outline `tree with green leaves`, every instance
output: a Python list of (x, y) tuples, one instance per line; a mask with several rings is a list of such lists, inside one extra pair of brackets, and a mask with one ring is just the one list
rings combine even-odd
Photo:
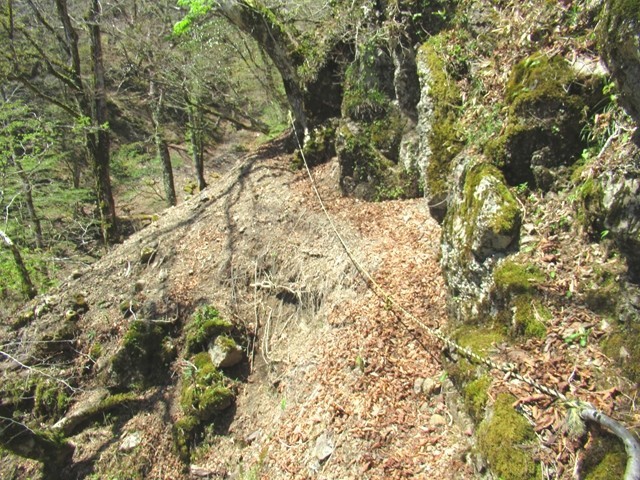
[(12, 0), (0, 7), (0, 34), (8, 47), (3, 51), (4, 74), (9, 81), (21, 83), (36, 97), (55, 107), (72, 119), (83, 131), (86, 154), (94, 176), (97, 208), (100, 216), (103, 241), (107, 243), (115, 239), (117, 234), (116, 211), (112, 191), (110, 175), (110, 135), (109, 131), (101, 28), (102, 8), (99, 0), (91, 0), (82, 5), (71, 5), (65, 0), (55, 0), (54, 5), (43, 5), (30, 0)]

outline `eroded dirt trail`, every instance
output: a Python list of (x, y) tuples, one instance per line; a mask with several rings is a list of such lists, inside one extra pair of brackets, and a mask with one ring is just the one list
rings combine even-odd
[[(336, 238), (303, 172), (291, 170), (291, 158), (275, 142), (247, 155), (232, 154), (217, 180), (201, 193), (162, 214), (158, 221), (135, 234), (81, 275), (65, 284), (60, 296), (83, 291), (90, 309), (78, 322), (78, 345), (88, 350), (99, 341), (103, 356), (90, 365), (80, 356), (74, 365), (83, 391), (89, 393), (109, 377), (109, 359), (119, 348), (133, 318), (123, 317), (120, 304), (134, 300), (141, 305), (137, 318), (173, 323), (173, 343), (177, 356), (161, 384), (144, 391), (140, 397), (142, 407), (132, 409), (108, 422), (91, 425), (71, 438), (77, 449), (67, 477), (114, 476), (119, 470), (132, 478), (205, 478), (321, 479), (473, 478), (465, 459), (470, 435), (455, 423), (455, 395), (441, 384), (440, 347), (414, 326), (403, 324), (368, 287)], [(438, 263), (439, 227), (429, 216), (424, 200), (372, 203), (342, 198), (337, 187), (337, 164), (335, 160), (313, 170), (331, 216), (356, 258), (395, 299), (432, 327), (445, 323), (445, 291)], [(203, 440), (192, 446), (190, 466), (181, 462), (173, 446), (172, 427), (184, 414), (180, 405), (181, 385), (189, 359), (184, 352), (184, 328), (197, 306), (212, 305), (237, 325), (236, 333), (247, 353), (247, 362), (226, 372), (237, 395), (235, 404), (204, 429)], [(140, 252), (150, 247), (156, 252), (150, 261), (140, 262)], [(132, 437), (140, 440), (134, 450), (122, 446)], [(25, 328), (24, 335), (36, 334)]]
[[(325, 286), (324, 305), (315, 315), (272, 316), (262, 323), (262, 342), (257, 355), (256, 368), (238, 401), (238, 417), (231, 426), (231, 434), (249, 444), (243, 452), (244, 472), (251, 468), (262, 478), (470, 478), (474, 476), (464, 462), (469, 436), (456, 425), (447, 405), (455, 395), (441, 386), (440, 348), (412, 325), (401, 322), (350, 268), (345, 267), (346, 256), (323, 214), (306, 176), (299, 171), (291, 184), (291, 196), (299, 200), (307, 220), (312, 217), (317, 221), (315, 235), (310, 238), (303, 227), (292, 230), (285, 244), (296, 238), (298, 250), (311, 251), (338, 267), (326, 281), (339, 281), (342, 270), (350, 279), (337, 289)], [(331, 162), (313, 170), (328, 209), (358, 260), (370, 270), (375, 280), (407, 308), (432, 327), (445, 322), (445, 290), (438, 263), (439, 228), (422, 200), (370, 203), (341, 197), (337, 192), (337, 163)], [(229, 469), (229, 458), (238, 454), (236, 442), (223, 441), (227, 449), (213, 449), (202, 463), (217, 472)], [(306, 289), (304, 273), (294, 282), (302, 290)]]

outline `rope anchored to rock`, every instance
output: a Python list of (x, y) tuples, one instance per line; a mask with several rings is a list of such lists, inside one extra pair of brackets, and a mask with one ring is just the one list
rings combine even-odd
[[(543, 394), (559, 401), (569, 409), (575, 409), (578, 413), (581, 420), (598, 424), (618, 437), (624, 444), (627, 456), (627, 462), (624, 480), (640, 480), (640, 444), (636, 438), (624, 425), (599, 411), (592, 404), (576, 399), (570, 399), (557, 389), (544, 385), (532, 378), (517, 372), (513, 364), (499, 364), (490, 359), (477, 354), (470, 349), (462, 346), (446, 335), (424, 323), (395, 300), (371, 275), (355, 257), (339, 232), (328, 211), (318, 189), (297, 136), (293, 134), (298, 142), (298, 150), (317, 200), (334, 234), (348, 257), (373, 293), (383, 301), (388, 309), (400, 314), (431, 336), (441, 341), (446, 347), (474, 363), (486, 366), (491, 370), (495, 370), (508, 374), (510, 378), (518, 380), (530, 386)], [(295, 133), (295, 126), (290, 114), (291, 124)]]

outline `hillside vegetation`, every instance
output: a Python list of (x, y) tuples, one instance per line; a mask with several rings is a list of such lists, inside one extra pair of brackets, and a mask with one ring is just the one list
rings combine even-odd
[(0, 461), (3, 478), (497, 478), (513, 480), (623, 478), (628, 459), (622, 441), (600, 425), (579, 418), (586, 404), (618, 421), (634, 437), (640, 424), (636, 403), (640, 358), (640, 221), (640, 98), (640, 5), (633, 0), (425, 1), (215, 1), (14, 2), (0, 5), (0, 36), (7, 47), (0, 58), (0, 201), (4, 219), (0, 232), (0, 369)]

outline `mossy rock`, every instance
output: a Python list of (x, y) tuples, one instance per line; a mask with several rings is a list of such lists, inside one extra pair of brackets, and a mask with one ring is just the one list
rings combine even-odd
[(174, 424), (173, 429), (174, 446), (183, 461), (189, 461), (192, 446), (201, 434), (203, 425), (211, 422), (223, 411), (232, 405), (235, 395), (225, 384), (225, 376), (216, 368), (207, 352), (201, 352), (191, 358), (192, 367), (185, 370), (182, 380), (182, 387), (180, 401), (180, 405), (185, 417)]
[(224, 376), (213, 364), (208, 353), (202, 351), (191, 360), (195, 368), (187, 372), (183, 379), (183, 385), (180, 404), (185, 414), (195, 416), (202, 421), (209, 421), (216, 415), (230, 406), (233, 401), (234, 395), (224, 384)]
[(69, 404), (70, 400), (66, 387), (59, 383), (49, 379), (38, 381), (34, 395), (34, 413), (42, 418), (47, 419), (59, 418), (64, 414)]
[(485, 152), (504, 173), (508, 183), (513, 186), (526, 183), (530, 186), (547, 190), (556, 185), (560, 173), (568, 173), (568, 166), (578, 159), (585, 145), (581, 137), (581, 132), (586, 120), (585, 112), (589, 109), (585, 100), (593, 95), (585, 91), (576, 74), (567, 61), (559, 56), (549, 57), (541, 53), (536, 53), (516, 64), (513, 68), (506, 89), (506, 101), (509, 106), (509, 117), (503, 133), (486, 144)]
[(243, 359), (244, 355), (242, 348), (238, 345), (234, 339), (225, 335), (219, 335), (210, 346), (208, 352), (213, 364), (218, 368), (224, 368), (231, 367), (239, 363)]
[[(309, 133), (309, 137), (305, 140), (302, 152), (307, 163), (311, 167), (318, 165), (335, 156), (336, 154), (335, 142), (337, 122), (330, 121), (315, 128)], [(297, 149), (294, 156), (294, 166), (301, 168), (305, 165), (300, 153)]]
[(550, 319), (551, 314), (538, 297), (538, 287), (545, 279), (544, 275), (536, 266), (528, 264), (521, 264), (513, 260), (505, 260), (498, 265), (494, 271), (494, 285), (491, 296), (497, 307), (496, 321), (509, 327), (512, 334), (518, 336), (543, 338), (546, 334), (545, 321)]
[(458, 234), (464, 234), (463, 248), (481, 261), (493, 255), (506, 252), (510, 246), (514, 245), (519, 234), (521, 219), (520, 208), (514, 196), (506, 186), (503, 176), (495, 166), (487, 163), (478, 163), (470, 168), (465, 177), (463, 196), (464, 200), (456, 211), (452, 213), (451, 223), (445, 223), (445, 228), (454, 229), (455, 222), (461, 222), (464, 230)]
[[(500, 327), (482, 327), (470, 325), (464, 325), (455, 331), (451, 336), (459, 345), (470, 350), (480, 356), (487, 357), (494, 346), (506, 340), (506, 336)], [(478, 366), (473, 364), (463, 356), (459, 355), (457, 361), (448, 364), (447, 371), (449, 376), (458, 389), (465, 391), (468, 385), (482, 377), (478, 375)]]
[(491, 378), (486, 374), (467, 384), (463, 389), (465, 404), (474, 421), (479, 422), (484, 415), (484, 410), (488, 400), (489, 399), (488, 390), (491, 384)]
[(620, 265), (613, 264), (606, 267), (594, 267), (593, 275), (586, 287), (582, 293), (586, 304), (589, 308), (595, 312), (603, 314), (615, 314), (618, 302), (621, 298), (621, 278), (625, 277)]
[(615, 326), (612, 333), (608, 334), (602, 342), (603, 352), (609, 357), (615, 360), (622, 370), (625, 376), (635, 382), (640, 382), (640, 325), (636, 322), (629, 322), (629, 323)]
[(418, 52), (418, 60), (423, 66), (422, 70), (429, 78), (423, 78), (422, 82), (428, 85), (428, 95), (432, 104), (432, 111), (429, 120), (431, 126), (427, 141), (431, 152), (426, 164), (425, 173), (425, 194), (432, 204), (434, 199), (446, 198), (449, 192), (452, 161), (462, 148), (462, 136), (458, 123), (459, 109), (462, 103), (461, 93), (455, 81), (448, 75), (443, 53), (438, 50), (447, 34), (443, 33), (433, 36), (421, 46)]
[(208, 343), (213, 340), (216, 336), (230, 332), (233, 328), (233, 324), (227, 320), (221, 317), (220, 312), (215, 308), (211, 306), (204, 306), (196, 310), (196, 311), (191, 317), (186, 327), (186, 349), (188, 354), (196, 353), (205, 349)]
[(393, 83), (393, 73), (394, 69), (393, 62), (385, 45), (372, 41), (359, 46), (360, 54), (350, 66), (346, 69), (343, 82), (342, 117), (367, 123), (387, 117), (391, 106), (391, 99), (395, 94)]
[(525, 418), (516, 411), (512, 405), (515, 400), (513, 396), (506, 394), (500, 394), (497, 398), (491, 415), (480, 424), (477, 435), (479, 452), (486, 458), (491, 470), (503, 480), (534, 480), (540, 478), (540, 467), (535, 461), (532, 452), (535, 443), (536, 437), (532, 427)]
[(640, 125), (640, 46), (637, 39), (640, 34), (640, 0), (605, 0), (596, 32), (598, 50), (607, 66), (609, 71), (621, 94), (620, 102), (635, 121)]
[(68, 298), (67, 303), (66, 301), (68, 310), (81, 314), (86, 313), (89, 309), (89, 305), (87, 301), (86, 296), (82, 293), (76, 293)]
[(176, 452), (183, 462), (189, 462), (191, 454), (191, 445), (195, 443), (200, 430), (200, 420), (194, 416), (186, 416), (174, 423), (172, 430), (173, 441)]
[(516, 294), (531, 294), (536, 292), (537, 286), (541, 284), (545, 279), (544, 275), (535, 265), (529, 264), (523, 264), (513, 260), (505, 260), (497, 266), (494, 272), (494, 280), (496, 288), (499, 294), (504, 296)]
[[(340, 179), (341, 188), (346, 195), (351, 195), (368, 200), (373, 200), (377, 201), (412, 197), (417, 194), (418, 180), (418, 172), (409, 172), (388, 157), (384, 155), (380, 149), (394, 149), (399, 146), (399, 142), (402, 134), (400, 120), (395, 124), (398, 130), (389, 129), (385, 131), (381, 123), (375, 122), (371, 124), (358, 124), (351, 122), (345, 122), (339, 127), (336, 142), (336, 148), (341, 166)], [(396, 150), (393, 155), (389, 154), (398, 159)], [(387, 126), (392, 127), (393, 123)]]
[(172, 352), (163, 348), (166, 333), (163, 325), (148, 321), (140, 320), (134, 320), (130, 325), (122, 340), (120, 348), (111, 359), (111, 375), (121, 385), (133, 386), (139, 388), (144, 388), (162, 379), (164, 373), (173, 359)]

